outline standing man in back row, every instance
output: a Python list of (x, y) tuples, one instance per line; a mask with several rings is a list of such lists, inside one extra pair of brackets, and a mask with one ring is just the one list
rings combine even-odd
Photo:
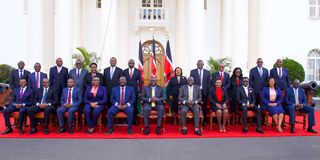
[[(192, 70), (191, 69), (190, 76), (192, 76), (194, 79), (194, 84), (198, 85), (199, 86), (201, 91), (202, 105), (201, 104), (203, 116), (206, 117), (207, 102), (207, 98), (209, 94), (211, 82), (210, 81), (210, 71), (203, 69), (204, 64), (202, 60), (198, 60), (197, 64), (197, 68)], [(199, 124), (205, 126), (206, 126), (206, 118), (204, 118), (203, 124)]]
[(282, 92), (283, 95), (284, 93), (284, 91), (291, 86), (290, 85), (289, 73), (288, 69), (284, 68), (283, 65), (283, 61), (281, 59), (277, 59), (276, 65), (277, 66), (270, 70), (270, 77), (274, 77), (276, 82), (278, 86)]
[(20, 80), (23, 79), (27, 80), (28, 82), (28, 77), (30, 73), (29, 71), (24, 69), (25, 65), (26, 64), (22, 61), (19, 61), (17, 65), (18, 65), (18, 69), (12, 71), (10, 76), (9, 85), (10, 83), (10, 87), (13, 91), (16, 88), (20, 88)]
[(59, 99), (61, 98), (63, 87), (64, 89), (67, 85), (68, 75), (68, 68), (67, 68), (63, 66), (63, 62), (61, 58), (57, 58), (56, 61), (56, 66), (51, 67), (49, 72), (49, 76), (50, 86), (54, 88), (58, 93), (58, 97)]

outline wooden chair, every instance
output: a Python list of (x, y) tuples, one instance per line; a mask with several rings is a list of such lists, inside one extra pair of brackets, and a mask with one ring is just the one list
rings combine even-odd
[[(43, 111), (41, 111), (35, 114), (34, 115), (35, 118), (38, 119), (45, 119), (45, 112)], [(51, 126), (52, 119), (52, 115), (51, 114), (49, 122), (49, 126)]]
[[(78, 111), (74, 113), (75, 120), (76, 126), (76, 131), (79, 131), (79, 115)], [(65, 118), (68, 118), (68, 112), (65, 112), (64, 115)]]
[[(297, 124), (303, 124), (303, 128), (305, 131), (306, 127), (306, 125), (307, 119), (306, 121), (307, 117), (307, 113), (302, 113), (298, 111), (295, 111), (295, 117), (302, 117), (302, 121), (297, 121), (297, 118), (294, 119), (296, 119), (295, 122)], [(285, 121), (285, 116), (284, 119), (284, 123), (288, 124), (290, 123)], [(286, 113), (285, 115), (290, 115)]]
[[(11, 118), (14, 118), (15, 122), (18, 122), (19, 120), (19, 111), (14, 111), (16, 112), (12, 112), (10, 115)], [(22, 128), (24, 131), (27, 126), (27, 117), (26, 115), (23, 121), (23, 125)], [(15, 124), (14, 124), (17, 129), (18, 127), (18, 123), (17, 123)]]
[[(103, 113), (102, 111), (99, 116), (97, 122), (98, 127), (99, 125), (99, 132), (102, 132), (102, 128), (103, 124), (102, 121), (103, 115), (105, 115), (104, 111)], [(82, 117), (82, 130), (85, 131), (85, 118), (83, 114)]]
[[(180, 108), (181, 102), (177, 103), (179, 104), (178, 114), (177, 115), (179, 126), (178, 132), (180, 133), (182, 128), (181, 119), (181, 106)], [(199, 126), (201, 131), (203, 132), (203, 130), (202, 126), (204, 118), (201, 107), (202, 102), (199, 103), (200, 108), (199, 106), (200, 111), (199, 114), (200, 122)], [(189, 119), (193, 119), (194, 115), (192, 111), (189, 110), (186, 115), (186, 118)]]
[[(162, 121), (162, 127), (164, 133), (165, 131), (165, 129), (166, 115), (167, 117), (166, 112), (165, 105), (164, 106), (164, 111), (162, 119), (163, 123)], [(149, 117), (149, 119), (155, 119), (159, 118), (157, 116), (157, 111), (155, 110), (151, 110)], [(144, 125), (143, 114), (142, 114), (140, 118), (141, 122), (140, 120), (141, 124), (143, 124), (141, 131), (142, 133), (144, 129)], [(142, 109), (142, 113), (143, 113), (143, 109), (144, 105), (143, 101), (139, 102), (141, 103)], [(164, 103), (165, 104), (165, 101)]]
[(123, 124), (118, 123), (118, 119), (125, 119), (126, 120), (127, 119), (127, 115), (123, 112), (119, 112), (114, 116), (116, 123), (113, 125), (118, 126), (128, 126), (128, 124), (126, 123), (121, 123)]

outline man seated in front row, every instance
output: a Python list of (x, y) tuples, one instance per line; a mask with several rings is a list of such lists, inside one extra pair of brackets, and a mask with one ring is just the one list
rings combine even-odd
[(147, 135), (148, 135), (150, 131), (149, 124), (149, 116), (152, 109), (156, 109), (157, 111), (157, 123), (156, 134), (159, 135), (161, 134), (161, 124), (164, 111), (164, 107), (163, 103), (166, 99), (163, 89), (161, 86), (157, 85), (157, 80), (155, 76), (153, 75), (150, 80), (150, 84), (149, 86), (145, 86), (143, 91), (142, 94), (141, 99), (143, 100), (144, 104), (143, 110), (144, 124), (145, 129), (144, 130), (144, 134)]
[(244, 128), (242, 129), (243, 133), (249, 132), (248, 131), (247, 117), (247, 113), (250, 109), (250, 111), (254, 111), (256, 114), (256, 120), (257, 118), (256, 127), (256, 131), (262, 134), (265, 132), (261, 129), (261, 109), (257, 106), (255, 104), (255, 95), (253, 91), (253, 88), (249, 87), (249, 79), (248, 77), (244, 77), (242, 81), (243, 83), (244, 84), (240, 87), (239, 88), (237, 94), (237, 98), (239, 106), (242, 111), (243, 120)]
[(60, 127), (57, 133), (58, 134), (62, 134), (60, 133), (66, 132), (65, 126), (64, 115), (65, 112), (68, 112), (68, 130), (69, 134), (73, 134), (72, 123), (73, 125), (74, 116), (75, 112), (77, 112), (79, 108), (82, 101), (82, 97), (80, 88), (74, 87), (74, 80), (72, 79), (68, 79), (67, 82), (67, 87), (63, 89), (62, 96), (60, 101), (61, 105), (62, 106), (57, 109), (57, 115), (59, 123), (59, 127)]
[(298, 111), (302, 113), (307, 113), (308, 115), (308, 127), (307, 131), (313, 133), (317, 133), (317, 131), (313, 129), (313, 127), (315, 124), (314, 108), (306, 105), (307, 101), (304, 89), (299, 87), (300, 85), (300, 83), (298, 79), (295, 79), (293, 83), (293, 86), (286, 89), (285, 96), (285, 101), (286, 105), (284, 108), (287, 113), (289, 113), (290, 128), (290, 132), (293, 133), (295, 133), (295, 111)]
[(121, 112), (125, 113), (127, 117), (128, 129), (128, 134), (133, 134), (133, 132), (131, 128), (133, 119), (133, 115), (135, 98), (135, 93), (133, 87), (128, 86), (126, 85), (127, 81), (126, 82), (126, 77), (122, 76), (121, 76), (119, 80), (120, 86), (114, 87), (112, 90), (110, 101), (112, 106), (110, 108), (107, 113), (108, 125), (109, 130), (105, 134), (109, 134), (113, 133), (114, 129), (114, 117), (117, 113)]
[(49, 130), (48, 128), (50, 120), (50, 116), (54, 111), (55, 113), (55, 105), (57, 104), (58, 100), (58, 93), (51, 87), (49, 87), (49, 80), (48, 78), (44, 78), (42, 82), (42, 87), (34, 91), (34, 105), (28, 109), (28, 114), (30, 119), (31, 127), (29, 134), (32, 134), (37, 132), (37, 128), (36, 127), (38, 122), (35, 118), (34, 114), (35, 114), (41, 111), (44, 111), (45, 125), (44, 134), (49, 134)]
[(20, 86), (19, 88), (15, 88), (13, 93), (13, 97), (11, 105), (3, 110), (3, 114), (5, 122), (5, 124), (7, 128), (2, 134), (7, 134), (13, 132), (13, 130), (10, 123), (10, 119), (9, 115), (14, 112), (17, 111), (19, 111), (19, 133), (22, 134), (24, 133), (22, 126), (25, 119), (25, 116), (27, 113), (28, 108), (32, 105), (32, 91), (28, 86), (27, 88), (27, 83), (26, 79), (20, 79), (19, 84), (20, 82)]
[(179, 93), (179, 101), (182, 105), (180, 106), (181, 112), (180, 111), (181, 116), (182, 132), (183, 136), (187, 134), (186, 120), (187, 111), (192, 110), (194, 116), (194, 120), (195, 134), (201, 136), (202, 134), (199, 128), (199, 119), (200, 119), (199, 115), (200, 111), (200, 107), (199, 103), (201, 102), (201, 91), (199, 86), (198, 85), (194, 85), (194, 79), (193, 77), (189, 77), (188, 80), (188, 84), (186, 85), (181, 86)]

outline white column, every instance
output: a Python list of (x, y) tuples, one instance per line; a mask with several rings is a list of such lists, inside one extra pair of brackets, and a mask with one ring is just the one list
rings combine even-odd
[(72, 59), (73, 49), (72, 44), (73, 46), (73, 1), (71, 0), (56, 0), (56, 21), (55, 28), (56, 26), (55, 32), (56, 30), (55, 49), (55, 58), (61, 57), (63, 60), (64, 66), (71, 68), (72, 64)]
[[(175, 67), (179, 66), (183, 68), (186, 66), (187, 66), (185, 62), (189, 59), (186, 58), (189, 56), (185, 56), (185, 33), (184, 35), (185, 30), (185, 26), (184, 15), (185, 15), (184, 8), (184, 0), (176, 0), (176, 36), (176, 53), (174, 53), (172, 54), (174, 62), (173, 63)], [(185, 65), (185, 66), (181, 66), (184, 65)]]
[[(135, 59), (136, 63), (137, 64), (138, 64), (137, 59), (138, 61), (138, 54), (137, 50), (133, 51), (130, 51), (128, 50), (129, 46), (129, 42), (128, 25), (129, 27), (128, 20), (128, 13), (129, 9), (128, 4), (128, 0), (116, 0), (117, 4), (117, 14), (116, 18), (117, 24), (117, 49), (116, 53), (113, 53), (120, 59), (118, 62), (120, 66), (126, 66), (125, 69), (127, 66), (127, 64), (128, 60), (132, 58)], [(138, 44), (137, 42), (136, 46)]]
[(28, 38), (29, 47), (28, 52), (29, 58), (27, 66), (31, 66), (29, 68), (33, 71), (32, 67), (35, 62), (37, 62), (42, 63), (44, 59), (43, 54), (44, 50), (43, 45), (43, 36), (44, 32), (43, 27), (43, 1), (41, 0), (29, 0), (28, 6), (29, 10), (28, 15), (29, 21), (28, 28), (29, 40)]
[(82, 0), (73, 0), (73, 33), (73, 49), (73, 53), (76, 52), (76, 48), (79, 47), (85, 47), (87, 46), (82, 46), (83, 42), (82, 44)]
[(44, 49), (42, 54), (46, 57), (44, 59), (43, 57), (42, 69), (43, 71), (48, 72), (50, 67), (55, 63), (55, 24), (54, 5), (54, 0), (47, 0), (43, 1), (44, 5), (43, 12), (44, 17), (43, 22), (44, 27), (43, 28), (44, 37), (43, 41), (43, 45)]
[(248, 67), (247, 62), (248, 58), (248, 16), (249, 4), (248, 0), (235, 0), (237, 1), (232, 1), (232, 52), (232, 68), (238, 67), (242, 67), (243, 73), (247, 73), (248, 71)]
[(227, 57), (231, 57), (232, 45), (231, 47), (232, 33), (232, 0), (221, 0), (221, 22), (220, 20), (221, 28), (221, 33), (220, 37), (221, 41), (221, 52), (220, 54), (221, 58)]
[[(204, 58), (205, 37), (204, 36), (205, 27), (204, 22), (204, 1), (202, 0), (201, 1), (197, 0), (189, 0), (188, 7), (188, 18), (187, 16), (188, 24), (187, 22), (188, 27), (188, 31), (186, 32), (188, 36), (187, 38), (188, 42), (188, 47), (187, 54), (183, 54), (189, 57), (189, 61), (188, 68), (190, 70), (196, 67), (196, 65), (197, 61)], [(189, 68), (191, 67), (189, 66), (195, 66), (193, 67)]]
[(249, 69), (255, 66), (256, 66), (256, 59), (259, 58), (261, 53), (259, 53), (259, 30), (259, 1), (255, 0), (249, 0), (249, 43), (248, 48), (248, 67)]

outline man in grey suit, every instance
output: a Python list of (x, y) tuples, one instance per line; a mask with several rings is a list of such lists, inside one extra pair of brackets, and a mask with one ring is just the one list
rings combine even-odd
[(157, 123), (156, 134), (159, 135), (161, 134), (161, 123), (164, 111), (164, 108), (163, 101), (166, 100), (166, 96), (165, 95), (162, 87), (158, 85), (157, 86), (157, 81), (155, 76), (153, 75), (150, 80), (150, 84), (149, 86), (145, 86), (143, 91), (142, 94), (141, 99), (143, 100), (144, 104), (143, 110), (144, 124), (145, 127), (144, 132), (145, 135), (148, 135), (150, 131), (149, 126), (149, 116), (152, 109), (156, 109), (157, 111)]
[(195, 134), (201, 136), (202, 134), (199, 128), (199, 119), (200, 119), (199, 115), (200, 111), (200, 107), (199, 103), (201, 102), (201, 90), (199, 86), (198, 85), (194, 85), (194, 79), (193, 77), (189, 77), (188, 80), (188, 84), (183, 86), (181, 86), (179, 93), (179, 101), (182, 105), (180, 106), (181, 110), (180, 115), (181, 113), (182, 133), (184, 135), (188, 134), (187, 133), (186, 122), (186, 116), (188, 111), (191, 110), (193, 111), (194, 117)]
[(85, 91), (85, 85), (84, 80), (87, 73), (88, 75), (88, 73), (87, 69), (83, 68), (82, 67), (83, 62), (82, 61), (78, 59), (77, 61), (76, 59), (75, 66), (77, 68), (73, 68), (75, 69), (70, 70), (69, 74), (69, 78), (75, 79), (74, 80), (74, 86), (80, 89), (81, 91), (81, 95), (83, 95)]

